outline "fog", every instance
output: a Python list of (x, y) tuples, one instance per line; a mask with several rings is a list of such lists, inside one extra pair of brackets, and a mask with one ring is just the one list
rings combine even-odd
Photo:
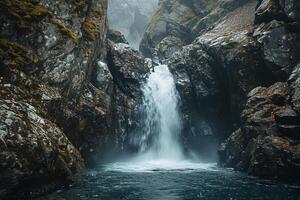
[(141, 40), (145, 29), (152, 16), (157, 8), (158, 0), (109, 0), (108, 17), (110, 28), (121, 31), (125, 36), (128, 41), (134, 48), (138, 49)]

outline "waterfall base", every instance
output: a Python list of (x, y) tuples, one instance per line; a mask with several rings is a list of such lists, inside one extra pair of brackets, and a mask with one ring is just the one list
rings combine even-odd
[(190, 171), (201, 170), (214, 171), (218, 170), (217, 165), (216, 163), (199, 163), (186, 160), (179, 161), (169, 160), (141, 160), (135, 159), (130, 161), (124, 162), (118, 162), (105, 165), (105, 170), (109, 171), (130, 172), (147, 172), (168, 171), (186, 171), (186, 172)]

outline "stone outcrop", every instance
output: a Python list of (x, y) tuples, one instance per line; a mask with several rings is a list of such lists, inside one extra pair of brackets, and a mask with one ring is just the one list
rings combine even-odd
[(233, 166), (238, 169), (245, 171), (251, 174), (266, 177), (278, 178), (295, 179), (299, 178), (299, 160), (300, 156), (299, 141), (299, 122), (300, 117), (289, 103), (288, 96), (290, 89), (287, 83), (279, 82), (267, 88), (261, 87), (256, 88), (249, 93), (247, 103), (241, 117), (241, 127), (232, 134), (227, 140), (223, 147), (221, 155), (225, 166)]
[(85, 165), (91, 166), (104, 157), (106, 149), (119, 155), (127, 149), (125, 144), (129, 130), (134, 127), (137, 122), (134, 118), (135, 107), (141, 96), (139, 89), (149, 70), (145, 59), (140, 53), (122, 45), (108, 41), (107, 37), (116, 42), (125, 42), (119, 33), (108, 31), (107, 22), (107, 1), (100, 0), (90, 1), (83, 0), (69, 1), (53, 1), (31, 0), (26, 1), (12, 0), (5, 0), (0, 2), (1, 22), (0, 33), (0, 128), (0, 169), (1, 184), (0, 193), (0, 198), (22, 198), (51, 190), (61, 185), (77, 180), (82, 173)]
[[(57, 184), (66, 184), (71, 183), (80, 177), (84, 167), (83, 160), (79, 152), (71, 143), (60, 129), (52, 122), (42, 117), (38, 110), (29, 104), (21, 101), (7, 100), (0, 100), (0, 132), (1, 136), (0, 143), (0, 179), (0, 196), (12, 195), (10, 190), (18, 191), (16, 195), (24, 195), (23, 199), (35, 193), (40, 193), (55, 188)], [(7, 87), (14, 87), (12, 86), (4, 86)], [(17, 198), (12, 196), (10, 198)]]
[(198, 1), (189, 1), (167, 0), (160, 0), (159, 3), (158, 9), (147, 28), (140, 45), (140, 49), (146, 56), (151, 57), (156, 54), (162, 59), (178, 50), (183, 46), (189, 44), (198, 36), (210, 29), (223, 17), (230, 12), (246, 2), (248, 0), (242, 0), (238, 1), (230, 0), (221, 1), (217, 0), (205, 1), (202, 0)]
[(128, 44), (127, 40), (126, 39), (122, 33), (116, 30), (110, 29), (108, 31), (108, 39), (115, 43), (123, 43)]
[[(247, 97), (247, 93), (254, 88), (260, 85), (266, 85), (274, 83), (273, 77), (266, 68), (258, 52), (260, 48), (251, 34), (253, 32), (254, 14), (256, 5), (256, 1), (251, 1), (227, 14), (225, 18), (211, 30), (198, 37), (192, 44), (185, 46), (182, 50), (175, 53), (169, 60), (169, 65), (171, 70), (174, 75), (181, 98), (183, 102), (183, 111), (186, 121), (187, 145), (196, 147), (199, 152), (205, 152), (215, 148), (211, 147), (212, 142), (217, 147), (219, 141), (231, 132), (230, 131), (239, 123), (239, 115), (242, 110)], [(202, 148), (206, 146), (206, 150)]]
[[(141, 53), (130, 48), (122, 35), (118, 32), (108, 29), (106, 9), (108, 1), (98, 0), (51, 1), (37, 0), (1, 0), (0, 6), (0, 52), (0, 198), (8, 199), (27, 198), (77, 180), (82, 173), (85, 165), (92, 166), (100, 159), (108, 159), (136, 149), (128, 144), (129, 135), (138, 125), (137, 106), (141, 101), (141, 86), (150, 70), (149, 63)], [(216, 148), (221, 141), (225, 141), (219, 150), (220, 164), (227, 167), (232, 167), (255, 175), (274, 178), (299, 178), (300, 84), (300, 41), (299, 14), (300, 8), (298, 0), (244, 0), (240, 1), (232, 0), (194, 1), (165, 0), (160, 2), (158, 10), (147, 29), (141, 45), (142, 50), (146, 56), (166, 59), (173, 74), (181, 97), (184, 126), (182, 137), (185, 147), (200, 152), (203, 159), (217, 156)]]
[[(159, 10), (154, 17), (148, 28), (141, 46), (144, 53), (166, 59), (173, 74), (182, 100), (182, 108), (185, 127), (183, 137), (185, 146), (199, 152), (203, 158), (210, 157), (215, 154), (213, 145), (218, 146), (220, 142), (229, 137), (221, 146), (219, 153), (222, 165), (235, 168), (255, 175), (273, 178), (297, 178), (299, 169), (298, 157), (299, 153), (299, 138), (297, 138), (299, 109), (298, 104), (298, 77), (297, 65), (300, 61), (299, 19), (297, 15), (299, 11), (298, 1), (275, 1), (270, 0), (260, 1), (212, 1), (203, 3), (196, 1), (190, 4), (172, 0), (160, 2)], [(187, 18), (187, 24), (179, 21), (192, 10), (194, 14)], [(209, 9), (209, 5), (216, 5), (213, 10), (203, 9), (204, 3)], [(207, 20), (204, 27), (199, 25), (203, 19)], [(192, 42), (185, 39), (195, 37)], [(217, 10), (218, 15), (211, 15)], [(202, 153), (207, 152), (208, 156)]]
[(299, 137), (297, 136), (299, 132), (299, 113), (294, 103), (298, 101), (298, 96), (297, 86), (298, 75), (300, 46), (298, 20), (293, 13), (300, 11), (296, 1), (287, 1), (283, 2), (275, 1), (261, 1), (258, 5), (255, 14), (255, 21), (256, 25), (253, 35), (259, 46), (264, 66), (274, 78), (270, 79), (277, 83), (268, 87), (258, 87), (252, 90), (248, 95), (246, 105), (241, 115), (241, 122), (240, 126), (226, 141), (221, 147), (220, 152), (221, 162), (228, 167), (233, 167), (251, 174), (270, 178), (293, 179), (299, 179)]

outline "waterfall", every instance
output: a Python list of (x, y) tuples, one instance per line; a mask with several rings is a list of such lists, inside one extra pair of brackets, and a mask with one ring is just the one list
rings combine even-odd
[(158, 65), (150, 75), (147, 80), (142, 89), (143, 93), (143, 101), (140, 110), (141, 115), (139, 119), (142, 124), (134, 134), (131, 142), (135, 145), (139, 147), (138, 155), (122, 162), (111, 163), (106, 166), (106, 170), (120, 171), (125, 172), (153, 172), (163, 170), (213, 170), (215, 164), (197, 162), (199, 161), (193, 158), (184, 156), (183, 149), (180, 143), (180, 134), (182, 130), (182, 124), (179, 110), (180, 98), (176, 89), (173, 77), (169, 70), (167, 65)]
[(179, 160), (183, 158), (182, 148), (179, 142), (179, 137), (182, 129), (182, 125), (179, 110), (179, 105), (180, 99), (176, 89), (173, 77), (169, 70), (167, 65), (158, 65), (150, 75), (146, 83), (143, 88), (143, 102), (142, 109), (145, 117), (143, 119), (142, 128), (139, 130), (135, 139), (140, 147), (140, 156), (146, 159), (159, 160)]

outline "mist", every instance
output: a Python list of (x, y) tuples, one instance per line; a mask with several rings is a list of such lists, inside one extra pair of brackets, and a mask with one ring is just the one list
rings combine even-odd
[(144, 33), (145, 29), (156, 9), (158, 4), (158, 0), (110, 0), (108, 7), (108, 19), (110, 28), (117, 30), (123, 33), (130, 45), (136, 49), (139, 49), (139, 45)]

